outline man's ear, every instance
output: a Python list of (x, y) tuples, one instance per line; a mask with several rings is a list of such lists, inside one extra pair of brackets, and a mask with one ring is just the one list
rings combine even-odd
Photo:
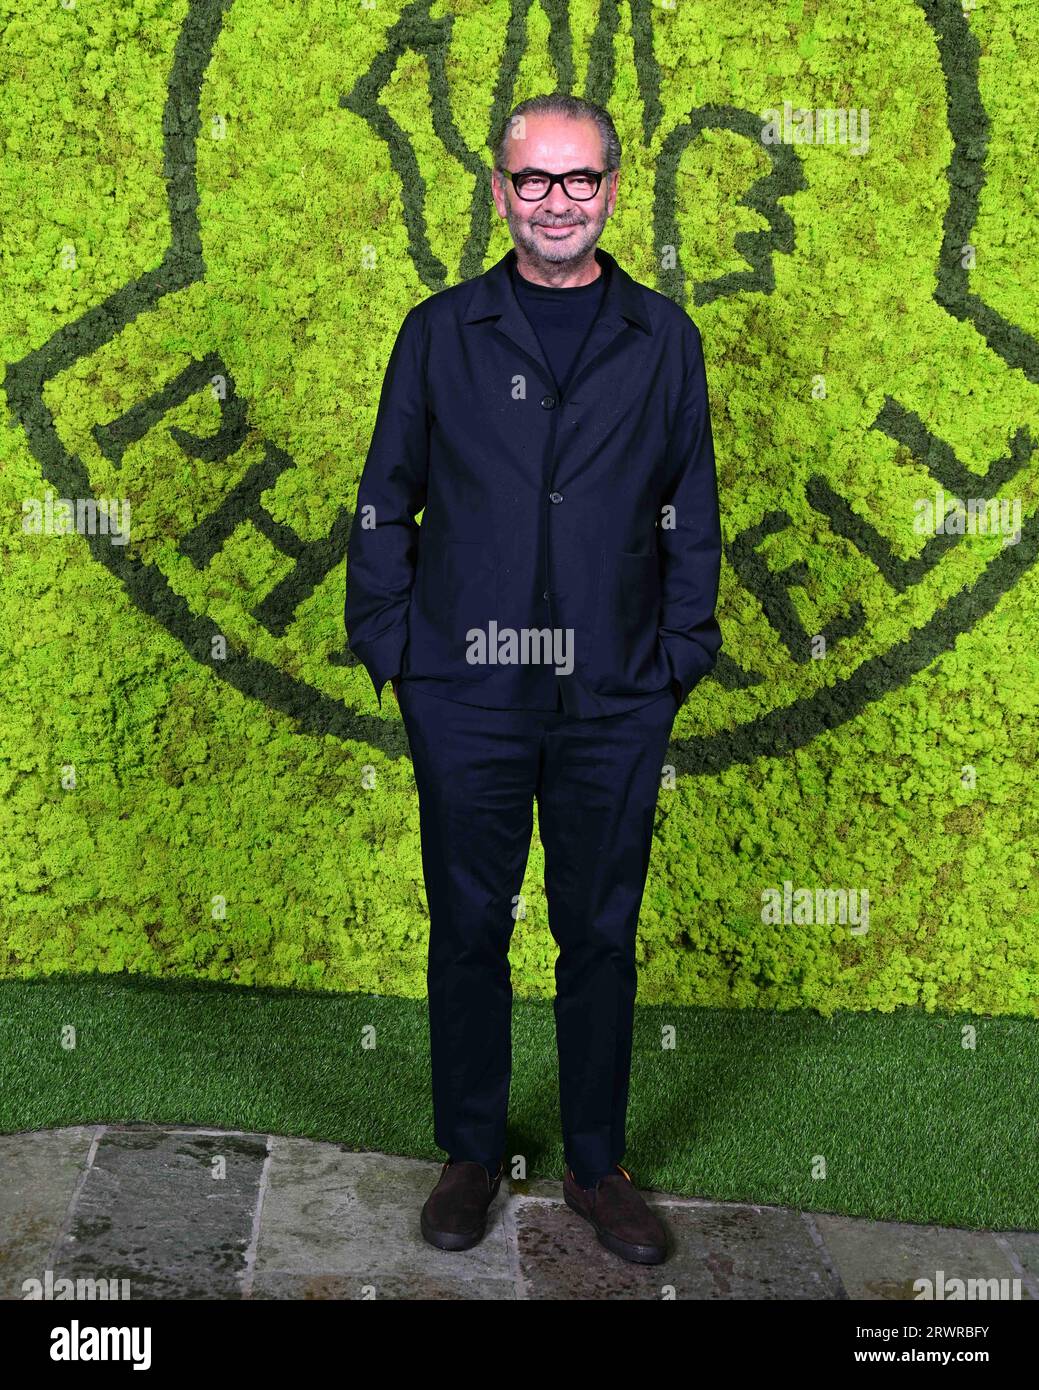
[(609, 186), (607, 196), (607, 210), (608, 216), (612, 216), (616, 202), (620, 175), (620, 170), (614, 170), (609, 178)]
[(508, 205), (507, 200), (507, 191), (504, 186), (506, 181), (496, 168), (492, 168), (491, 175), (492, 193), (499, 216), (505, 217)]

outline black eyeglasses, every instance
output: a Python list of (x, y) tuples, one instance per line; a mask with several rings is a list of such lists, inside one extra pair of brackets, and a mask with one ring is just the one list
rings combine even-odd
[(603, 178), (608, 171), (595, 171), (587, 169), (569, 171), (564, 174), (553, 174), (539, 170), (525, 170), (513, 173), (506, 169), (499, 168), (499, 172), (510, 180), (518, 197), (526, 201), (539, 201), (548, 195), (555, 184), (560, 184), (566, 196), (576, 201), (586, 201), (595, 197), (598, 192)]

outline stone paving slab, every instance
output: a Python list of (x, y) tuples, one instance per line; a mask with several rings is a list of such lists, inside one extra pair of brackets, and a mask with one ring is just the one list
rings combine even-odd
[(240, 1279), (251, 1238), (267, 1144), (264, 1136), (113, 1126), (102, 1129), (87, 1172), (50, 1258), (55, 1277), (127, 1279), (131, 1298), (149, 1299), (224, 1299), (240, 1297)]
[(62, 1129), (0, 1135), (0, 1261), (0, 1298), (5, 1300), (25, 1298), (24, 1280), (42, 1277), (81, 1178), (90, 1148), (99, 1128), (95, 1126), (81, 1126)]
[(510, 1300), (521, 1297), (513, 1281), (488, 1279), (476, 1281), (446, 1275), (416, 1274), (381, 1275), (373, 1280), (358, 1276), (328, 1275), (302, 1275), (271, 1273), (257, 1276), (248, 1298), (255, 1300), (295, 1300), (306, 1299), (359, 1300), (372, 1299), (405, 1301), (422, 1300), (448, 1301)]
[[(305, 1275), (316, 1271), (333, 1276), (354, 1275), (354, 1282), (379, 1285), (384, 1278), (406, 1276), (427, 1280), (458, 1279), (475, 1286), (485, 1281), (511, 1281), (509, 1253), (500, 1211), (507, 1199), (501, 1189), (489, 1212), (485, 1239), (467, 1252), (442, 1252), (423, 1240), (418, 1217), (441, 1168), (426, 1161), (345, 1150), (334, 1144), (276, 1137), (272, 1141), (272, 1164), (265, 1195), (254, 1271), (258, 1278), (270, 1273)], [(446, 1265), (443, 1257), (456, 1253), (469, 1257)]]
[(816, 1213), (813, 1219), (839, 1268), (850, 1298), (917, 1300), (924, 1290), (914, 1286), (919, 1279), (929, 1279), (932, 1294), (941, 1279), (948, 1289), (951, 1280), (1007, 1280), (1006, 1286), (994, 1285), (1002, 1297), (1010, 1298), (1014, 1292), (1014, 1280), (1020, 1280), (1020, 1298), (1025, 1301), (1036, 1297), (1025, 1286), (1025, 1274), (1020, 1261), (1013, 1256), (1011, 1243), (995, 1233), (889, 1222), (877, 1223), (856, 1221), (840, 1216)]
[(126, 1279), (130, 1290), (113, 1296), (164, 1299), (488, 1299), (913, 1300), (915, 1279), (992, 1279), (995, 1293), (1024, 1300), (1039, 1299), (1039, 1233), (964, 1231), (647, 1192), (670, 1232), (673, 1249), (662, 1266), (635, 1266), (604, 1249), (591, 1226), (562, 1201), (561, 1181), (504, 1182), (490, 1210), (485, 1239), (467, 1252), (440, 1252), (422, 1239), (418, 1211), (439, 1177), (441, 1163), (346, 1149), (343, 1145), (278, 1136), (143, 1125), (82, 1127), (0, 1136), (0, 1298), (22, 1298), (24, 1279)]
[[(1010, 1256), (1020, 1262), (1025, 1277), (1029, 1278), (1034, 1285), (1039, 1285), (1039, 1233), (1020, 1231), (1000, 1233), (997, 1239), (1008, 1247)], [(1039, 1292), (1032, 1296), (1039, 1298)]]
[(521, 1201), (516, 1217), (522, 1270), (530, 1297), (546, 1299), (832, 1299), (846, 1297), (837, 1273), (814, 1240), (800, 1212), (720, 1204), (696, 1207), (677, 1202), (666, 1203), (647, 1195), (647, 1202), (657, 1211), (669, 1232), (671, 1247), (667, 1260), (658, 1266), (641, 1266), (618, 1258), (600, 1244), (593, 1228), (561, 1201)]

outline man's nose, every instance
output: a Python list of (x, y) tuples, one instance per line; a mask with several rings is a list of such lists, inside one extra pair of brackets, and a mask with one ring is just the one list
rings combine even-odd
[(566, 194), (560, 184), (556, 184), (542, 202), (542, 208), (556, 214), (564, 214), (573, 210), (574, 206), (573, 202)]

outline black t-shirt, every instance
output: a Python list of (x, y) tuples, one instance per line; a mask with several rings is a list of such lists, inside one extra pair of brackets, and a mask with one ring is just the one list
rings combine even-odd
[(558, 394), (563, 394), (579, 352), (602, 304), (608, 270), (605, 266), (595, 280), (585, 285), (559, 288), (539, 285), (527, 280), (512, 264), (512, 277), (517, 297), (541, 345), (554, 376)]

